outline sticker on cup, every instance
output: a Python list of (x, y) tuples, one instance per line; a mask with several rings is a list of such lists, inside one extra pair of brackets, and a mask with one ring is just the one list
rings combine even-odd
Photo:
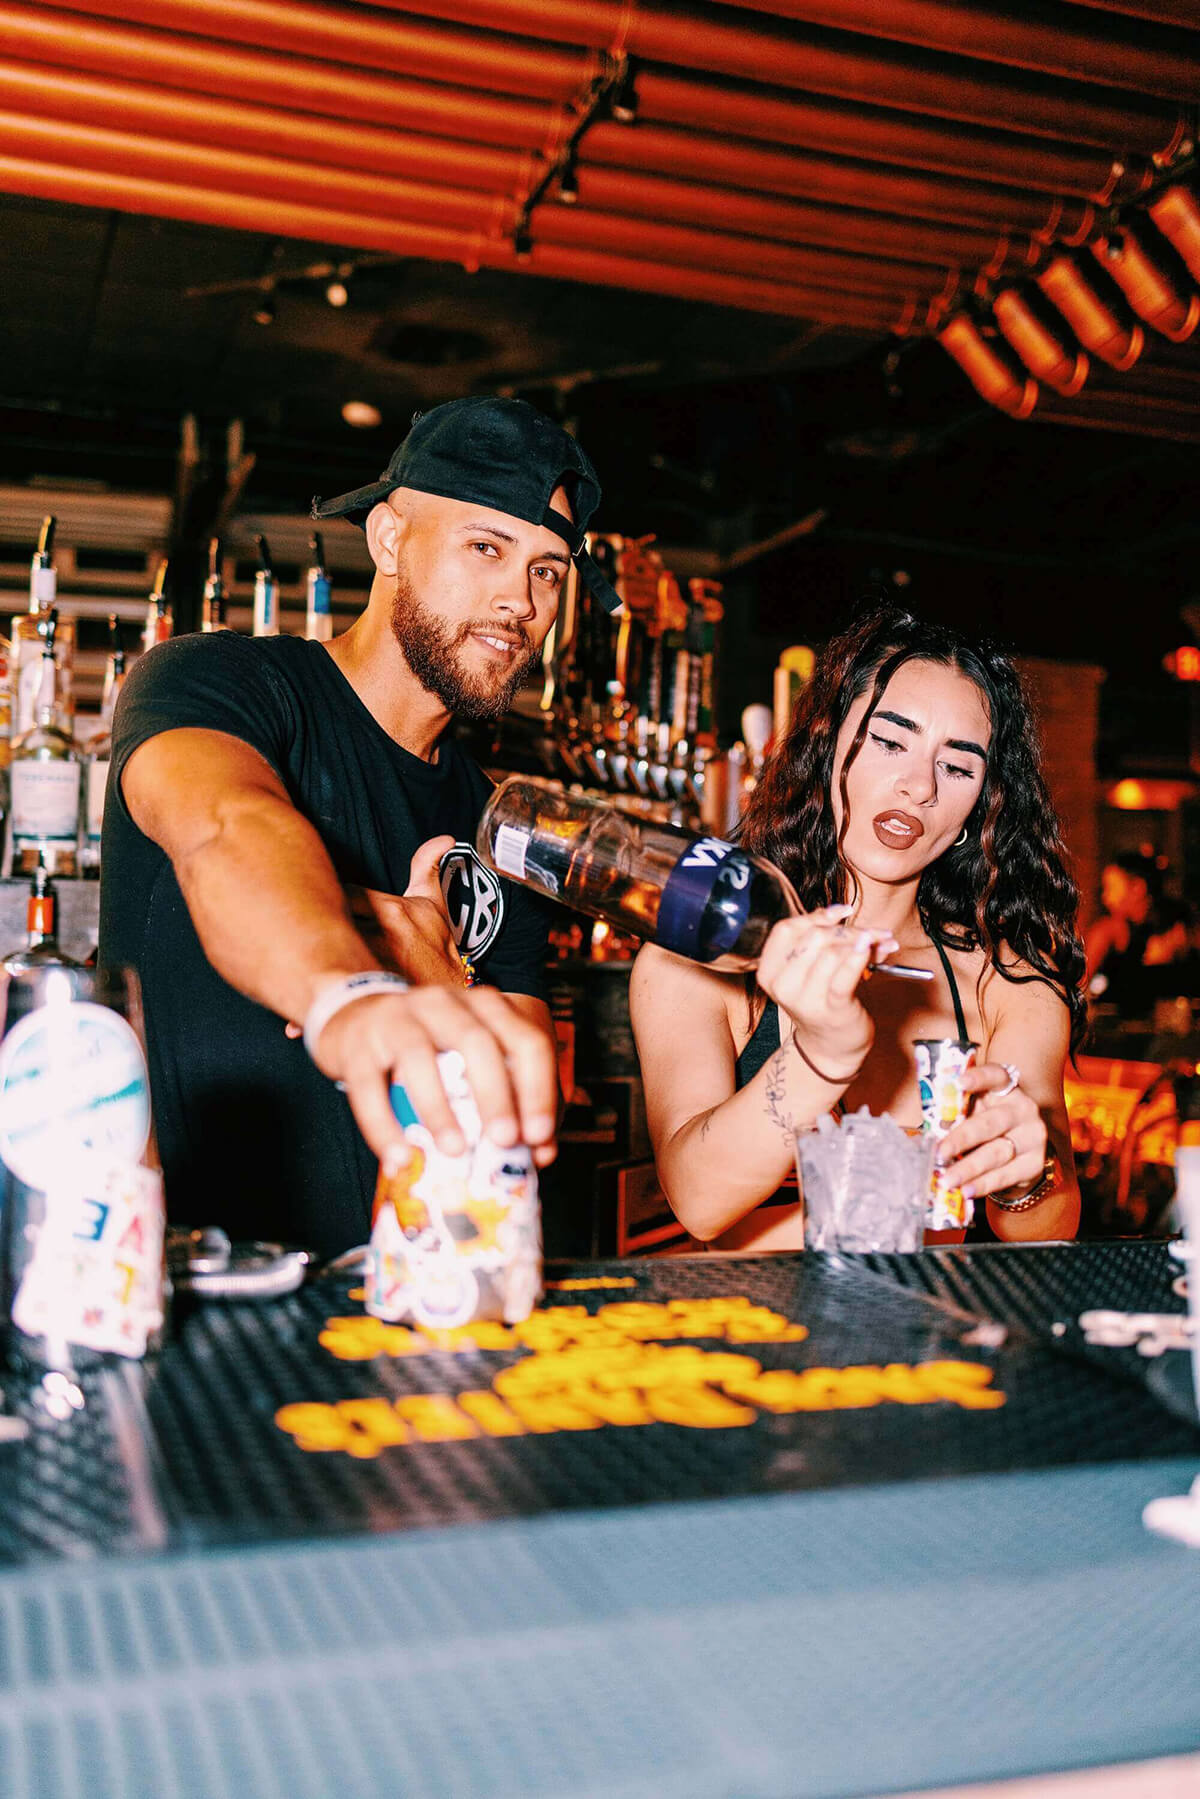
[(149, 1139), (151, 1117), (147, 1070), (140, 1042), (132, 1027), (114, 1010), (89, 1001), (52, 1001), (15, 1023), (0, 1046), (0, 1158), (27, 1186), (43, 1192), (56, 1182), (65, 1164), (82, 1154), (98, 1154), (134, 1165), (141, 1160)]

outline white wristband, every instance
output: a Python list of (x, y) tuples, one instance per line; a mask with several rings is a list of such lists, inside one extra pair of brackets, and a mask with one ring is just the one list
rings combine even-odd
[(303, 1026), (303, 1042), (308, 1054), (315, 1059), (316, 1044), (324, 1028), (339, 1011), (360, 998), (379, 993), (409, 992), (409, 983), (402, 977), (384, 970), (370, 970), (349, 976), (323, 990), (308, 1009)]

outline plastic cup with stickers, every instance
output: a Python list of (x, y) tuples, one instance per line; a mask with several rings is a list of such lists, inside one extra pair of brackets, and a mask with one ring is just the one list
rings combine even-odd
[(162, 1344), (166, 1306), (163, 1187), (153, 1135), (140, 991), (133, 971), (49, 966), (13, 976), (7, 984), (4, 1036), (0, 1044), (0, 1172), (3, 1182), (0, 1286), (10, 1365), (73, 1372), (111, 1355), (139, 1359)]
[(838, 1121), (824, 1114), (814, 1129), (796, 1133), (797, 1171), (805, 1208), (805, 1247), (811, 1249), (851, 1252), (911, 1252), (922, 1248), (926, 1206), (935, 1144), (933, 1138), (909, 1135), (888, 1116), (874, 1117), (865, 1108)]

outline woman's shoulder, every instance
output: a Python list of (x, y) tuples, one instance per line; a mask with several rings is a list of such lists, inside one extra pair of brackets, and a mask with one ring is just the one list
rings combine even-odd
[(995, 957), (988, 955), (981, 945), (974, 953), (978, 957), (980, 1004), (986, 1018), (993, 1025), (1002, 1018), (1006, 1021), (1044, 1019), (1057, 1021), (1068, 1018), (1068, 1010), (1062, 990), (1044, 971), (1034, 967), (1003, 940)]
[(640, 1026), (662, 1024), (677, 1032), (681, 1025), (706, 1018), (731, 1020), (735, 1006), (747, 1009), (746, 984), (742, 975), (717, 972), (647, 942), (637, 954), (631, 975), (630, 1001)]

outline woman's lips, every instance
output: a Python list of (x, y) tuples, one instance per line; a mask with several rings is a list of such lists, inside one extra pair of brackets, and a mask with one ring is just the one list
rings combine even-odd
[(905, 849), (910, 847), (924, 835), (924, 828), (919, 819), (900, 810), (890, 810), (877, 815), (873, 820), (873, 830), (878, 840), (886, 847), (894, 849)]

